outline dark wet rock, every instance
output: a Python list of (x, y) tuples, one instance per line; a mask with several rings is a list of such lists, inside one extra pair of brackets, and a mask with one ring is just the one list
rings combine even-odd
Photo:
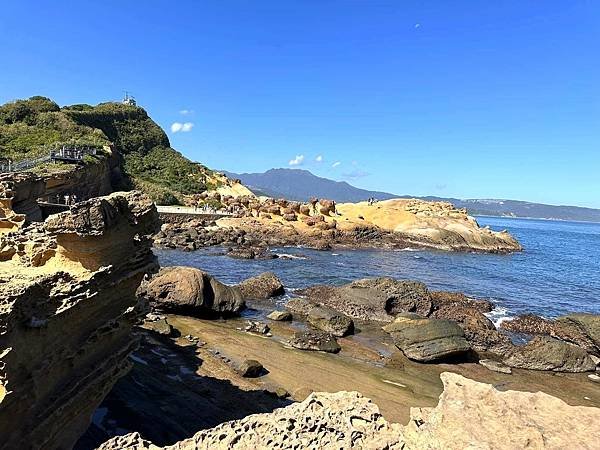
[(324, 251), (328, 251), (332, 249), (331, 243), (324, 239), (320, 239), (322, 240), (317, 240), (310, 243), (311, 244), (307, 247), (315, 250)]
[(309, 310), (307, 317), (309, 323), (319, 330), (324, 331), (338, 337), (342, 337), (354, 333), (354, 324), (352, 320), (344, 315), (330, 308), (324, 307), (314, 307)]
[(476, 308), (462, 306), (456, 303), (447, 303), (442, 305), (438, 305), (431, 315), (431, 318), (452, 320), (457, 323), (464, 331), (466, 339), (476, 351), (489, 351), (500, 355), (504, 355), (512, 349), (513, 345), (510, 338), (496, 329), (492, 321)]
[(401, 312), (415, 312), (425, 316), (430, 313), (432, 305), (426, 286), (421, 283), (413, 281), (403, 281), (382, 277), (376, 278), (359, 280), (340, 287), (322, 286), (316, 286), (300, 291), (299, 294), (304, 296), (314, 304), (326, 306), (341, 312), (349, 317), (362, 320), (371, 320), (387, 322), (392, 321), (395, 315)]
[(295, 333), (293, 337), (289, 340), (290, 345), (301, 350), (320, 351), (331, 353), (338, 353), (341, 349), (336, 339), (332, 334), (316, 331), (304, 331)]
[(296, 297), (289, 299), (285, 306), (286, 308), (295, 313), (298, 313), (307, 316), (310, 309), (314, 308), (315, 304), (305, 298), (299, 297)]
[(275, 310), (277, 311), (272, 311), (267, 317), (268, 319), (276, 321), (291, 321), (292, 319), (292, 314), (288, 311), (281, 311)]
[(422, 362), (436, 361), (466, 354), (472, 348), (465, 338), (463, 330), (457, 323), (449, 320), (433, 319), (426, 318), (413, 313), (404, 313), (397, 316), (394, 322), (383, 327), (384, 330), (390, 334), (396, 346), (410, 359)]
[(492, 302), (488, 300), (471, 298), (460, 292), (436, 291), (432, 291), (430, 295), (434, 310), (435, 309), (439, 309), (443, 307), (458, 306), (475, 309), (481, 313), (491, 312), (494, 308), (494, 306)]
[(515, 347), (511, 353), (503, 362), (510, 367), (534, 370), (540, 370), (560, 372), (584, 372), (594, 370), (596, 366), (595, 362), (585, 350), (575, 345), (546, 336), (537, 336), (528, 343), (522, 346)]
[(242, 377), (253, 378), (259, 377), (263, 374), (264, 370), (263, 365), (259, 362), (255, 360), (246, 360), (239, 366), (238, 371)]
[(269, 333), (270, 329), (268, 325), (262, 322), (258, 321), (247, 321), (245, 326), (244, 331), (252, 333), (261, 334), (265, 334)]
[(238, 286), (244, 299), (266, 299), (282, 295), (286, 292), (283, 285), (277, 276), (271, 272), (266, 272), (254, 277), (250, 278), (240, 283)]
[(498, 372), (500, 373), (511, 374), (512, 372), (511, 368), (501, 362), (489, 359), (483, 359), (479, 361), (480, 366), (481, 365), (492, 371)]
[(599, 316), (580, 314), (576, 314), (569, 316), (565, 316), (557, 320), (546, 319), (532, 314), (526, 314), (517, 317), (511, 320), (502, 322), (501, 328), (508, 331), (533, 335), (547, 335), (566, 342), (572, 343), (581, 347), (590, 353), (594, 354), (598, 354), (598, 347), (593, 338), (588, 334), (583, 326), (577, 320), (582, 317), (585, 322), (588, 315), (592, 318)]
[(238, 259), (275, 259), (279, 256), (270, 252), (267, 248), (245, 247), (240, 247), (231, 249), (227, 252), (227, 256)]
[(196, 268), (176, 266), (164, 268), (148, 282), (146, 286), (140, 288), (140, 294), (148, 299), (153, 309), (158, 311), (209, 317), (213, 316), (238, 314), (245, 306), (241, 293), (237, 287), (227, 286), (208, 274)]
[(159, 334), (166, 336), (172, 335), (173, 331), (172, 327), (165, 318), (164, 318), (153, 321), (147, 321), (144, 323), (144, 327)]
[(578, 344), (586, 349), (591, 353), (595, 354), (596, 356), (600, 356), (600, 315), (594, 314), (576, 313), (564, 316), (557, 319), (557, 322), (563, 324), (567, 324), (575, 326), (580, 332), (586, 336), (587, 340), (593, 344), (594, 348), (588, 345)]

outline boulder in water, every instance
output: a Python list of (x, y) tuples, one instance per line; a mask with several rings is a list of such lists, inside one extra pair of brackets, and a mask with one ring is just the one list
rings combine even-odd
[(245, 306), (242, 296), (238, 288), (225, 285), (212, 276), (198, 269), (189, 267), (176, 266), (163, 268), (149, 281), (145, 287), (140, 289), (140, 294), (146, 297), (154, 309), (158, 311), (180, 314), (186, 314), (198, 316), (206, 316), (233, 315), (238, 314)]
[(300, 291), (300, 295), (304, 295), (312, 303), (332, 308), (354, 319), (391, 322), (396, 314), (402, 312), (414, 312), (424, 316), (430, 313), (432, 305), (428, 290), (424, 284), (417, 282), (396, 280), (392, 278), (381, 277), (377, 278), (358, 280), (340, 287), (324, 286), (316, 286)]
[(239, 284), (238, 287), (244, 299), (266, 299), (282, 295), (286, 292), (283, 285), (277, 276), (271, 272), (266, 272), (248, 279)]
[(281, 311), (275, 310), (270, 313), (267, 317), (269, 319), (275, 321), (291, 321), (292, 319), (292, 314), (288, 311)]

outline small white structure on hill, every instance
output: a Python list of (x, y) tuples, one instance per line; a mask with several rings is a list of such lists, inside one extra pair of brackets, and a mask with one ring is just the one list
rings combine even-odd
[(135, 98), (132, 96), (127, 92), (125, 92), (125, 96), (122, 102), (123, 104), (131, 106), (136, 106), (137, 104)]

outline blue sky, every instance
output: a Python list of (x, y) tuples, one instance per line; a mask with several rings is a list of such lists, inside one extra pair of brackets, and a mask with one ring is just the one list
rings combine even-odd
[(0, 102), (44, 94), (63, 104), (119, 100), (127, 89), (168, 132), (174, 148), (210, 167), (240, 172), (262, 171), (274, 167), (297, 167), (363, 187), (403, 194), (452, 196), (466, 198), (505, 198), (600, 207), (600, 1), (338, 1), (316, 0), (294, 1), (111, 1), (93, 2), (3, 0), (0, 15)]

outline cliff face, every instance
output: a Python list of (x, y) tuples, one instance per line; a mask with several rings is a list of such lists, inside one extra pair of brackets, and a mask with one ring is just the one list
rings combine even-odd
[(0, 247), (5, 250), (0, 253), (0, 437), (0, 448), (70, 448), (87, 427), (94, 410), (113, 385), (129, 369), (128, 354), (137, 346), (131, 335), (131, 330), (140, 310), (135, 292), (145, 274), (158, 268), (148, 237), (158, 229), (158, 217), (155, 207), (147, 197), (135, 191), (127, 193), (118, 193), (80, 203), (67, 212), (50, 217), (45, 223), (27, 227), (16, 233), (0, 235)]
[(41, 197), (46, 190), (44, 180), (40, 177), (31, 173), (19, 173), (17, 174), (0, 174), (0, 233), (14, 231), (20, 228), (24, 223), (26, 219), (38, 221), (42, 219), (42, 213), (40, 208), (37, 203), (37, 198)]
[(513, 449), (517, 448), (550, 449), (574, 448), (591, 449), (597, 446), (593, 437), (600, 433), (600, 409), (570, 405), (547, 394), (512, 391), (500, 392), (490, 385), (473, 381), (456, 374), (442, 373), (444, 391), (436, 408), (412, 408), (409, 425), (390, 424), (381, 415), (377, 406), (356, 392), (313, 393), (305, 401), (276, 410), (272, 413), (252, 415), (243, 419), (225, 423), (211, 429), (198, 432), (195, 436), (168, 447), (157, 447), (136, 433), (114, 438), (102, 445), (99, 450), (160, 450), (198, 450), (274, 448), (286, 449), (301, 448), (336, 448), (401, 449), (405, 450), (471, 448), (476, 449)]
[[(63, 202), (64, 195), (75, 195), (80, 200), (106, 195), (118, 189), (124, 182), (120, 167), (121, 156), (115, 152), (109, 151), (107, 146), (108, 153), (99, 157), (97, 161), (80, 166), (66, 166), (62, 169), (57, 166), (51, 170), (45, 169), (35, 173), (29, 172), (0, 174), (0, 227), (8, 231), (12, 231), (20, 227), (24, 221), (43, 221), (44, 213), (38, 202), (48, 200), (52, 203)], [(25, 216), (20, 218), (15, 218), (14, 214)], [(10, 223), (6, 222), (6, 218), (10, 219)], [(18, 227), (14, 222), (19, 222)]]
[(93, 164), (89, 164), (69, 170), (57, 171), (41, 175), (45, 182), (45, 196), (50, 196), (50, 199), (58, 195), (76, 195), (78, 199), (86, 199), (106, 195), (117, 190), (124, 185), (123, 177), (120, 166), (122, 158), (120, 154), (106, 147), (107, 155), (100, 157), (99, 161)]

